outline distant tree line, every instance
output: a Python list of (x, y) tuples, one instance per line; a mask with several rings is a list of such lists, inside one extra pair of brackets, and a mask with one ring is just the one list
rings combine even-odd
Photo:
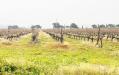
[(8, 29), (18, 29), (19, 28), (18, 25), (14, 25), (12, 26), (8, 26)]
[(59, 25), (61, 24), (58, 22), (54, 22), (56, 23), (52, 23), (54, 29), (55, 28), (79, 28), (77, 24), (73, 23), (70, 24), (70, 26)]
[[(8, 26), (8, 29), (17, 29), (21, 28), (17, 25), (12, 25)], [(40, 29), (43, 28), (39, 25), (32, 25), (31, 28), (32, 29), (37, 28), (35, 29)]]
[(55, 28), (65, 28), (62, 24), (61, 26), (59, 22), (54, 22), (56, 23), (52, 23), (54, 29)]
[(92, 28), (99, 28), (97, 27), (104, 28), (119, 28), (119, 24), (105, 24), (107, 25), (102, 24), (98, 26), (99, 25), (94, 24), (93, 23)]
[(40, 29), (43, 28), (39, 25), (32, 25), (31, 28), (32, 29), (37, 28), (35, 29)]

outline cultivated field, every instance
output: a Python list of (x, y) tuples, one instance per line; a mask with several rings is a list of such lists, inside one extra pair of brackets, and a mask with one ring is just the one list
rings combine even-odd
[(96, 45), (90, 41), (86, 41), (82, 40), (68, 38), (67, 36), (64, 36), (64, 42), (65, 43), (61, 44), (55, 40), (50, 36), (44, 32), (40, 31), (39, 34), (40, 43), (36, 44), (32, 44), (31, 41), (31, 34), (28, 34), (23, 36), (18, 39), (20, 40), (15, 40), (9, 41), (4, 39), (0, 39), (0, 75), (119, 75), (119, 42), (113, 42), (109, 40), (109, 41), (104, 40), (103, 43), (104, 44), (102, 48), (98, 48), (94, 46)]

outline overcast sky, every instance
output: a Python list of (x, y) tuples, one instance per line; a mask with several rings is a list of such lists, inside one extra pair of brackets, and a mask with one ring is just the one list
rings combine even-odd
[(2, 27), (6, 27), (2, 25), (7, 25), (18, 24), (22, 26), (35, 24), (39, 24), (43, 26), (44, 27), (51, 27), (52, 22), (56, 22), (57, 21), (61, 23), (63, 25), (68, 25), (73, 22), (74, 22), (79, 25), (99, 24), (105, 24), (112, 23), (116, 24), (119, 23), (119, 0), (0, 0), (0, 26)]

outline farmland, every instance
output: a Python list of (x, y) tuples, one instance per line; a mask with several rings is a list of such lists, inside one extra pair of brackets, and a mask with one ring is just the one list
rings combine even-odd
[(4, 39), (0, 39), (0, 74), (3, 75), (119, 75), (119, 42), (113, 42), (109, 40), (103, 40), (103, 44), (104, 44), (102, 48), (99, 48), (95, 47), (95, 44), (89, 41), (79, 40), (68, 38), (65, 34), (64, 37), (64, 43), (62, 44), (54, 39), (49, 35), (44, 32), (40, 31), (39, 34), (38, 39), (40, 40), (39, 43), (35, 44), (33, 44), (29, 41), (31, 41), (31, 33), (24, 35), (17, 40), (7, 41), (9, 40)]

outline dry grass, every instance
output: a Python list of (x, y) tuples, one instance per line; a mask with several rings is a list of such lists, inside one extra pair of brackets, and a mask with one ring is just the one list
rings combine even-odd
[(1, 44), (6, 45), (12, 45), (12, 42), (8, 40), (1, 38), (0, 40)]
[(86, 63), (82, 63), (79, 65), (73, 65), (65, 66), (61, 66), (56, 73), (58, 74), (56, 75), (119, 75), (119, 68), (113, 68), (115, 67), (112, 68), (105, 65), (99, 65)]
[(119, 50), (115, 51), (113, 51), (109, 54), (112, 56), (119, 56)]
[(60, 44), (62, 43), (56, 42), (50, 42), (52, 43), (48, 43), (47, 46), (48, 48), (55, 49), (60, 48), (65, 49), (69, 49), (71, 47), (70, 44), (66, 43)]

